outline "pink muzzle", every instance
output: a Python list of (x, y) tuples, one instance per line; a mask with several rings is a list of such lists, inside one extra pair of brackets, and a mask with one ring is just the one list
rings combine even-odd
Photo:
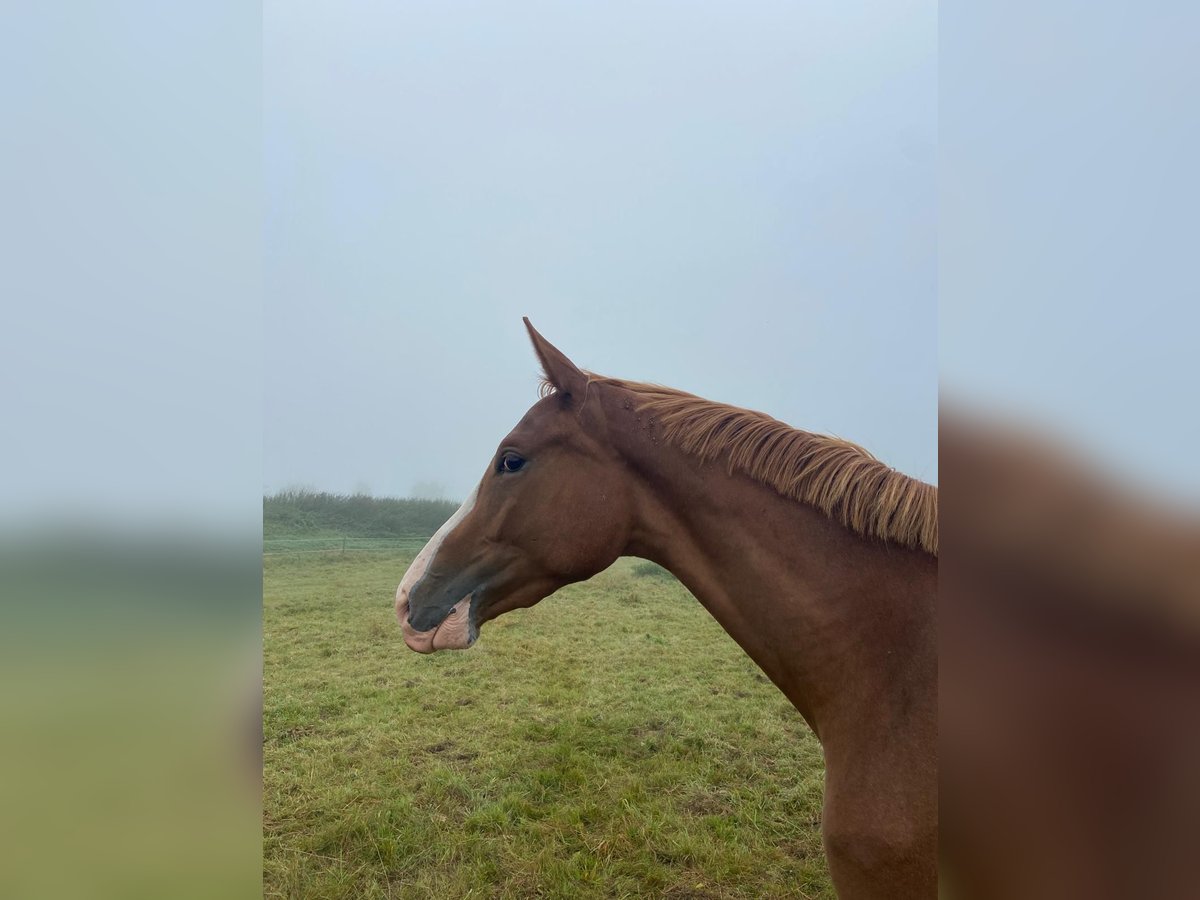
[(412, 650), (422, 653), (431, 653), (437, 650), (454, 649), (468, 649), (473, 642), (470, 632), (470, 606), (473, 594), (468, 595), (454, 605), (444, 620), (434, 628), (423, 632), (415, 630), (409, 622), (409, 610), (408, 593), (402, 584), (397, 591), (395, 607), (397, 616), (400, 623), (405, 644)]

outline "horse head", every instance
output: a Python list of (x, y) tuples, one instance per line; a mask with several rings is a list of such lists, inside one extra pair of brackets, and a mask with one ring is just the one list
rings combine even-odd
[(475, 490), (413, 560), (396, 593), (396, 610), (407, 646), (420, 652), (468, 648), (477, 638), (480, 625), (512, 609), (532, 606), (564, 585), (586, 579), (606, 568), (622, 554), (632, 526), (632, 502), (628, 475), (618, 454), (605, 438), (604, 414), (599, 402), (588, 403), (589, 377), (525, 321), (549, 388), (499, 444)]

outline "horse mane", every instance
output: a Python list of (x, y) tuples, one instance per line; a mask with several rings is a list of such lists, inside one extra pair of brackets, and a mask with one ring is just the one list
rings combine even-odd
[[(844, 439), (798, 430), (764, 413), (713, 402), (682, 391), (654, 384), (602, 377), (588, 373), (588, 384), (604, 383), (628, 390), (642, 399), (637, 411), (647, 414), (661, 427), (663, 439), (706, 462), (725, 456), (729, 473), (743, 473), (784, 496), (814, 507), (857, 534), (938, 555), (938, 489), (887, 466), (863, 448)], [(542, 380), (539, 392), (543, 397), (556, 392), (552, 383)]]

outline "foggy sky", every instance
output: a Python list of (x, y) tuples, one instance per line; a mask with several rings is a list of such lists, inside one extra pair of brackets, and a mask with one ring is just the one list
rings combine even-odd
[(498, 442), (536, 399), (537, 365), (520, 321), (523, 314), (579, 365), (607, 375), (660, 382), (714, 399), (765, 411), (798, 427), (853, 439), (904, 472), (935, 482), (937, 377), (936, 278), (937, 17), (933, 3), (559, 5), (266, 3), (264, 14), (264, 485), (403, 495), (438, 484), (458, 500), (476, 484)]

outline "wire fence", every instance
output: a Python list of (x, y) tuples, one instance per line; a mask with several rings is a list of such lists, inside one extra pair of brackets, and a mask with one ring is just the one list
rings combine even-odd
[(315, 538), (263, 538), (263, 555), (297, 554), (302, 553), (331, 553), (397, 551), (418, 552), (429, 540), (429, 536), (401, 536), (389, 538), (370, 538), (345, 536)]

